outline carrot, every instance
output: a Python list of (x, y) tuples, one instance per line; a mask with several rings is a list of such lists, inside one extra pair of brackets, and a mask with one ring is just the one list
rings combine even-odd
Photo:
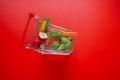
[(75, 32), (62, 32), (62, 35), (68, 37), (73, 37), (77, 36), (77, 33)]

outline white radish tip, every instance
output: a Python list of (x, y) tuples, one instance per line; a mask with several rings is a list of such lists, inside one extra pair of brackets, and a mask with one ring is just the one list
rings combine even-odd
[(39, 35), (40, 38), (47, 38), (48, 37), (46, 33), (42, 32), (40, 32)]

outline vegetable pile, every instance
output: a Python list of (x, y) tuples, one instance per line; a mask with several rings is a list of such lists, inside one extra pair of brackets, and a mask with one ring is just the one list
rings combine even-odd
[(41, 23), (40, 21), (39, 24), (38, 38), (34, 40), (33, 45), (34, 48), (39, 49), (51, 50), (66, 51), (71, 51), (72, 47), (72, 42), (74, 41), (72, 41), (75, 36), (77, 36), (77, 33), (75, 32), (68, 32), (62, 31), (58, 30), (60, 31), (54, 29), (52, 30), (49, 29), (50, 25), (50, 19), (48, 18), (44, 18)]

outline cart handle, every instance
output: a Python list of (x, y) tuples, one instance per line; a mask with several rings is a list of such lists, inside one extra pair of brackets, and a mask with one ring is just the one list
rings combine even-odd
[(21, 45), (19, 46), (25, 46), (24, 43), (25, 38), (28, 27), (31, 20), (35, 15), (32, 13), (30, 13), (28, 14), (29, 18), (26, 25), (22, 38)]

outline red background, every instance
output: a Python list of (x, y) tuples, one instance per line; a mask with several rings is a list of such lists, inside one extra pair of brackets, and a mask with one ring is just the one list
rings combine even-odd
[[(120, 24), (119, 20), (120, 16), (120, 7), (119, 0), (64, 0), (0, 0), (0, 80), (120, 80), (120, 27), (119, 23)], [(64, 56), (60, 56), (50, 55), (42, 56), (42, 55), (35, 52), (18, 47), (19, 43), (20, 43), (25, 26), (28, 19), (28, 13), (31, 13), (30, 12), (34, 13), (40, 16), (41, 17), (47, 16), (51, 18), (53, 24), (56, 24), (75, 31), (79, 34), (75, 39), (75, 47), (73, 53), (69, 56), (68, 57)]]

